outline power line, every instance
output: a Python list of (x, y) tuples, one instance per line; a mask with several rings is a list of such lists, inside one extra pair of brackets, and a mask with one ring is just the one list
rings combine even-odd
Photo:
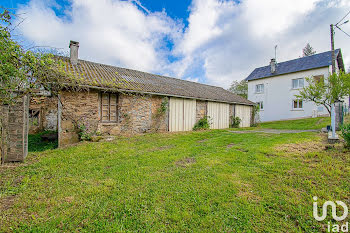
[(350, 14), (350, 10), (336, 25), (336, 26)]
[(341, 27), (336, 26), (337, 28), (345, 34), (350, 37), (350, 34), (347, 33), (340, 28)]

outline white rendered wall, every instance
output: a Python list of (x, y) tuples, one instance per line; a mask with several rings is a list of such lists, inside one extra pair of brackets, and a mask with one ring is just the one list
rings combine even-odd
[[(260, 119), (262, 122), (267, 121), (302, 118), (315, 116), (315, 112), (318, 115), (323, 115), (328, 113), (324, 107), (318, 106), (312, 102), (303, 102), (303, 109), (299, 110), (294, 110), (292, 106), (293, 100), (296, 99), (295, 95), (299, 93), (299, 89), (292, 89), (292, 79), (304, 78), (304, 85), (307, 85), (305, 78), (317, 75), (324, 75), (326, 78), (329, 74), (329, 67), (325, 67), (307, 71), (303, 71), (289, 74), (282, 75), (251, 81), (248, 82), (248, 99), (254, 102), (258, 102), (262, 101), (264, 105), (264, 109), (260, 111)], [(255, 86), (258, 84), (264, 84), (264, 93), (255, 93)], [(322, 107), (324, 111), (320, 111)]]

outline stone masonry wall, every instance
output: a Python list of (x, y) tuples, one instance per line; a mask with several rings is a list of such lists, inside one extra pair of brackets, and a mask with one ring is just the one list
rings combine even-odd
[(119, 93), (118, 98), (118, 122), (109, 122), (105, 123), (100, 121), (100, 93), (96, 91), (85, 92), (87, 91), (78, 93), (62, 92), (60, 96), (62, 104), (59, 110), (59, 115), (61, 115), (59, 125), (59, 145), (61, 146), (78, 142), (79, 138), (77, 132), (77, 124), (84, 124), (87, 128), (89, 132), (105, 135), (126, 135), (143, 133), (156, 131), (161, 132), (168, 130), (168, 111), (159, 114), (159, 109), (163, 101), (166, 101), (167, 98), (157, 96)]
[(57, 116), (58, 100), (56, 97), (40, 96), (33, 96), (30, 101), (30, 104), (29, 109), (32, 111), (39, 111), (39, 117), (38, 122), (34, 122), (34, 118), (30, 119), (30, 133), (36, 133), (43, 130), (49, 130), (56, 131), (57, 129), (58, 120)]
[(99, 123), (98, 130), (101, 134), (106, 135), (118, 135), (122, 134), (125, 135), (142, 133), (160, 131), (158, 132), (163, 132), (168, 130), (168, 116), (167, 112), (163, 113), (159, 113), (158, 109), (160, 108), (162, 103), (165, 99), (159, 96), (142, 95), (130, 94), (119, 94), (118, 103), (118, 123)]
[[(153, 96), (151, 97), (152, 107), (152, 117), (151, 130), (157, 132), (164, 132), (168, 131), (169, 115), (168, 116), (169, 110), (169, 97)], [(167, 103), (165, 112), (161, 112), (160, 110), (163, 102)]]
[(15, 105), (7, 106), (0, 106), (1, 113), (0, 118), (1, 118), (1, 122), (0, 126), (2, 127), (1, 134), (1, 139), (0, 143), (1, 151), (1, 158), (3, 158), (4, 162), (19, 162), (24, 160), (28, 153), (28, 122), (29, 100), (29, 96), (25, 96), (19, 99)]
[(99, 94), (97, 91), (71, 92), (64, 91), (60, 94), (59, 111), (59, 146), (61, 146), (78, 142), (79, 140), (77, 129), (78, 124), (84, 124), (89, 132), (93, 132), (97, 131), (98, 124), (99, 120)]
[(207, 115), (207, 101), (205, 101), (197, 100), (196, 103), (196, 122), (202, 118)]

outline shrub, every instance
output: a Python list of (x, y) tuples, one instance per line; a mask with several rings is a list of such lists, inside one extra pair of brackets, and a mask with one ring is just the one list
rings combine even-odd
[(241, 124), (241, 119), (238, 117), (233, 117), (232, 115), (231, 119), (231, 123), (230, 127), (233, 128), (239, 128), (240, 122)]
[(193, 129), (194, 131), (199, 130), (206, 130), (210, 128), (209, 117), (207, 116), (205, 116), (199, 120), (194, 126)]
[(343, 137), (346, 143), (346, 146), (349, 147), (350, 147), (350, 124), (344, 124), (341, 128), (342, 133), (342, 137)]
[(93, 133), (89, 132), (88, 127), (87, 128), (85, 124), (80, 124), (78, 127), (78, 134), (80, 141), (91, 141), (92, 139)]

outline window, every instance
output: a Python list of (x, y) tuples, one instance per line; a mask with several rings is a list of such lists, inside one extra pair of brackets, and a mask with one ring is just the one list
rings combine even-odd
[(117, 103), (118, 97), (117, 99), (117, 94), (111, 93), (102, 93), (101, 96), (101, 121), (104, 122), (117, 122)]
[(262, 102), (257, 102), (257, 106), (258, 105), (260, 110), (263, 110), (264, 108), (263, 102), (261, 101)]
[(260, 84), (256, 85), (256, 93), (263, 93), (264, 91), (264, 84)]
[(302, 78), (298, 78), (300, 79), (293, 79), (292, 82), (292, 88), (294, 89), (303, 88), (304, 86), (304, 79)]
[(293, 109), (302, 109), (303, 107), (303, 101), (301, 100), (293, 100)]

